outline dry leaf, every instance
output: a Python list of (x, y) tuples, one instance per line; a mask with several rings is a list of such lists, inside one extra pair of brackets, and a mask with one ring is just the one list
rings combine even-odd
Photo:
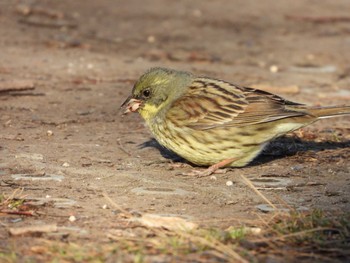
[(13, 228), (9, 228), (9, 233), (14, 236), (21, 235), (37, 233), (41, 233), (56, 232), (57, 230), (57, 225), (55, 224), (49, 224), (45, 225), (37, 225), (21, 227)]
[(142, 224), (142, 225), (153, 228), (164, 228), (170, 230), (191, 230), (197, 228), (197, 224), (190, 222), (189, 222), (182, 218), (178, 217), (172, 217), (162, 216), (154, 214), (145, 214), (141, 216), (143, 217), (131, 219), (132, 220)]

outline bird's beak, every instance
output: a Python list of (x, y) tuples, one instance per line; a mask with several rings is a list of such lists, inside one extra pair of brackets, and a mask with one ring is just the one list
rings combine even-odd
[(127, 98), (121, 106), (120, 108), (126, 107), (124, 108), (126, 108), (122, 115), (124, 115), (130, 112), (134, 112), (138, 110), (142, 102), (143, 101), (135, 99), (130, 96), (130, 97)]

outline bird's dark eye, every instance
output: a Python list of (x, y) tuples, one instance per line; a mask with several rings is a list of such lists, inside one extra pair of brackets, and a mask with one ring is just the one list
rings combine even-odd
[(149, 89), (146, 89), (142, 92), (143, 96), (143, 97), (148, 98), (150, 96), (151, 92)]

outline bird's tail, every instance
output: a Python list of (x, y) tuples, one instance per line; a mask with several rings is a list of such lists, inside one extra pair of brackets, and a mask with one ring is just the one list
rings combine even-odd
[(345, 115), (349, 114), (350, 116), (350, 105), (345, 105), (343, 106), (339, 106), (319, 107), (312, 107), (308, 108), (308, 113), (320, 119), (332, 117), (340, 115)]

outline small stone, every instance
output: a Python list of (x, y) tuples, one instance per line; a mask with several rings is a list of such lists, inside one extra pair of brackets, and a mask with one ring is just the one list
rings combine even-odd
[(69, 167), (70, 166), (69, 163), (65, 162), (61, 165), (64, 167)]
[(28, 15), (33, 11), (31, 10), (30, 6), (22, 4), (19, 5), (17, 5), (16, 10), (19, 14), (27, 16)]
[(233, 182), (231, 181), (227, 181), (226, 184), (228, 186), (232, 186), (233, 184)]
[(192, 11), (192, 15), (197, 18), (201, 17), (202, 15), (202, 11), (198, 9), (195, 9)]
[(48, 130), (47, 132), (47, 136), (49, 136), (49, 137), (53, 135), (54, 134), (52, 130)]
[(253, 235), (260, 235), (262, 233), (262, 229), (258, 227), (251, 227), (246, 229), (250, 231), (247, 232), (249, 232)]
[(152, 43), (154, 43), (156, 39), (155, 38), (153, 35), (151, 35), (147, 37), (147, 42)]
[(304, 166), (300, 164), (296, 165), (295, 165), (291, 167), (291, 170), (296, 171), (300, 171), (304, 169)]
[(51, 196), (50, 195), (46, 195), (45, 199), (46, 198), (51, 198)]
[(217, 180), (217, 177), (213, 175), (211, 177), (210, 175), (210, 180)]
[(72, 222), (76, 221), (76, 217), (73, 215), (72, 214), (69, 218), (69, 221)]
[(108, 207), (105, 203), (102, 207), (102, 209), (107, 209)]
[(270, 68), (269, 67), (271, 73), (276, 73), (280, 70), (279, 69), (277, 65), (271, 65)]
[(313, 54), (307, 54), (306, 58), (309, 60), (315, 60), (315, 55)]

